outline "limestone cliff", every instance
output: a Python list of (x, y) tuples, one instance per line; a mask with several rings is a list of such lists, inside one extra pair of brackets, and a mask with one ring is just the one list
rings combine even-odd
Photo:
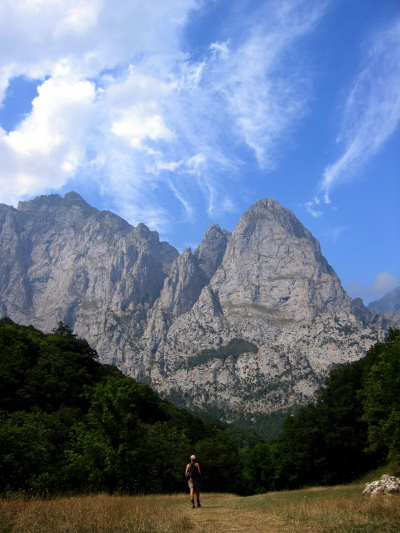
[(0, 212), (1, 261), (0, 266), (0, 313), (21, 324), (31, 324), (47, 332), (51, 331), (60, 320), (66, 323), (98, 350), (103, 361), (118, 364), (126, 358), (128, 344), (142, 335), (147, 323), (147, 314), (158, 297), (170, 267), (179, 254), (173, 247), (160, 241), (157, 232), (151, 232), (143, 223), (135, 228), (116, 215), (106, 211), (101, 212), (91, 207), (77, 193), (68, 193), (64, 199), (57, 195), (43, 196), (29, 202), (20, 202), (18, 210), (1, 204)]
[(114, 214), (93, 209), (77, 193), (69, 193), (63, 198), (57, 195), (43, 196), (29, 202), (21, 202), (18, 209), (0, 205), (0, 311), (15, 321), (51, 331), (61, 319), (99, 351), (100, 361), (118, 365), (124, 372), (149, 383), (157, 390), (192, 407), (212, 410), (229, 421), (244, 413), (250, 415), (272, 411), (310, 400), (329, 369), (341, 362), (356, 360), (383, 334), (384, 320), (345, 293), (334, 271), (322, 255), (319, 244), (293, 214), (275, 201), (266, 199), (256, 202), (240, 219), (232, 235), (215, 225), (207, 230), (199, 247), (193, 253), (189, 248), (181, 254), (141, 223), (135, 228)]

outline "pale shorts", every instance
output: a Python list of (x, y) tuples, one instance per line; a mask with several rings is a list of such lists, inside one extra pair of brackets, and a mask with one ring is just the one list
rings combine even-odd
[(188, 481), (188, 485), (190, 489), (200, 489), (200, 479), (189, 479)]

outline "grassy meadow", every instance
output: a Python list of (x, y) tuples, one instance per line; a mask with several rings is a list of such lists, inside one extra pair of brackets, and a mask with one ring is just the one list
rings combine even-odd
[(202, 508), (192, 509), (187, 494), (151, 496), (110, 496), (104, 494), (74, 497), (62, 497), (51, 499), (26, 499), (16, 496), (0, 500), (0, 533), (178, 533), (190, 531), (197, 533), (232, 532), (251, 533), (360, 533), (398, 533), (400, 529), (400, 496), (366, 498), (361, 495), (365, 484), (361, 484), (270, 493), (248, 497), (242, 497), (230, 494), (209, 493), (202, 496)]

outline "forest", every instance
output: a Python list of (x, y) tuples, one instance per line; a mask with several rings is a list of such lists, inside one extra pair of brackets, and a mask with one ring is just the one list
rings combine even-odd
[(352, 481), (376, 466), (389, 461), (398, 466), (400, 459), (400, 330), (389, 329), (385, 340), (374, 345), (360, 361), (339, 366), (331, 371), (324, 385), (317, 391), (314, 403), (300, 408), (296, 414), (287, 417), (277, 438), (266, 440), (253, 433), (188, 412), (159, 397), (150, 387), (122, 374), (116, 367), (101, 364), (96, 353), (85, 340), (78, 338), (68, 326), (60, 322), (50, 335), (29, 326), (21, 326), (4, 317), (0, 322), (0, 489), (3, 495), (17, 492), (40, 495), (104, 492), (126, 494), (172, 493), (187, 490), (183, 473), (189, 456), (194, 453), (201, 465), (203, 491), (230, 492), (245, 495), (317, 485), (327, 485)]

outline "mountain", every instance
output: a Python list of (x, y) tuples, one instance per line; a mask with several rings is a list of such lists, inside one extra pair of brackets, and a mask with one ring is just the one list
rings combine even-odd
[(146, 325), (148, 311), (157, 299), (172, 263), (179, 254), (175, 248), (159, 240), (158, 234), (149, 230), (143, 223), (134, 228), (116, 215), (106, 211), (101, 212), (91, 207), (77, 193), (68, 193), (64, 199), (57, 195), (43, 196), (29, 202), (20, 202), (17, 210), (4, 204), (0, 206), (1, 243), (2, 255), (0, 270), (0, 313), (21, 324), (29, 323), (48, 333), (61, 320), (76, 330), (77, 334), (89, 340), (103, 355), (103, 360), (112, 363), (123, 361), (126, 353), (126, 343), (141, 336)]
[(259, 200), (243, 214), (232, 234), (215, 225), (209, 227), (195, 252), (188, 249), (180, 253), (143, 224), (133, 227), (115, 214), (90, 207), (77, 193), (70, 192), (63, 198), (58, 195), (42, 196), (28, 202), (20, 202), (18, 209), (0, 204), (0, 239), (2, 254), (0, 266), (0, 313), (21, 324), (31, 324), (48, 333), (62, 320), (99, 352), (100, 362), (116, 365), (125, 373), (149, 384), (160, 393), (181, 405), (206, 411), (227, 421), (256, 417), (310, 401), (314, 392), (333, 366), (361, 358), (372, 344), (382, 337), (389, 322), (346, 295), (335, 272), (323, 256), (318, 242), (290, 211), (272, 199)]
[(400, 312), (400, 286), (387, 293), (380, 299), (374, 301), (369, 304), (368, 308), (374, 311), (379, 314), (390, 313), (395, 313)]

